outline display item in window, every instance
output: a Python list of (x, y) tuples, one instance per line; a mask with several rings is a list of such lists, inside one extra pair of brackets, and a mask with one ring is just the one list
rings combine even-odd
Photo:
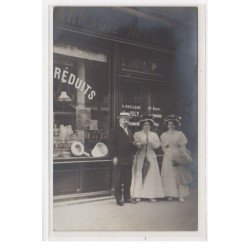
[(67, 135), (67, 131), (64, 125), (62, 123), (59, 127), (59, 136), (62, 141), (65, 141)]
[(67, 125), (68, 126), (65, 126), (67, 136), (68, 135), (73, 135), (73, 130), (71, 125)]
[(83, 144), (77, 141), (76, 141), (72, 143), (71, 147), (71, 151), (74, 156), (82, 156), (82, 155), (86, 156), (90, 156), (90, 154), (88, 154), (88, 153), (84, 151), (84, 147)]
[(92, 156), (95, 157), (103, 157), (108, 155), (108, 150), (107, 146), (103, 143), (99, 142), (100, 143), (97, 143), (91, 152)]
[(66, 91), (62, 91), (60, 95), (57, 99), (59, 102), (71, 102), (71, 99), (68, 95)]

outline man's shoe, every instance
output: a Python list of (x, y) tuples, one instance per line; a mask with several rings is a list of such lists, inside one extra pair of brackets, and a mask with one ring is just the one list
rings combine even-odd
[(127, 199), (129, 200), (125, 200), (124, 203), (129, 203), (134, 204), (138, 203), (136, 201), (132, 199)]
[(121, 201), (116, 201), (117, 203), (117, 205), (122, 206), (125, 204)]

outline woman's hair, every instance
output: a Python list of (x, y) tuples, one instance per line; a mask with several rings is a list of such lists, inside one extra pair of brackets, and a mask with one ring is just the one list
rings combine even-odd
[(141, 130), (142, 130), (144, 124), (147, 122), (150, 124), (150, 129), (151, 131), (154, 127), (154, 124), (152, 120), (148, 119), (149, 120), (146, 119), (139, 122), (140, 131)]
[(171, 122), (175, 125), (175, 129), (179, 129), (180, 127), (177, 121), (175, 120), (169, 120), (164, 122), (165, 126), (165, 130), (168, 130), (168, 123)]
[(149, 122), (150, 126), (150, 129), (153, 129), (155, 124), (154, 123), (153, 116), (150, 114), (145, 114), (141, 115), (139, 123), (139, 127), (141, 131), (145, 122)]
[(180, 128), (182, 119), (182, 117), (174, 115), (175, 114), (169, 115), (164, 119), (165, 126), (168, 131), (168, 124), (170, 121), (174, 123), (175, 127), (176, 128)]

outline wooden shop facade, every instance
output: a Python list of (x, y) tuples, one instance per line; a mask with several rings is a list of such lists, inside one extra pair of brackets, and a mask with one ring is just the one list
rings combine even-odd
[[(181, 94), (177, 92), (181, 87), (181, 80), (174, 75), (182, 70), (176, 55), (178, 48), (176, 48), (177, 40), (176, 30), (183, 30), (183, 34), (188, 31), (181, 22), (170, 20), (163, 16), (164, 11), (160, 8), (90, 7), (54, 7), (53, 14), (53, 187), (54, 201), (98, 196), (112, 195), (112, 161), (107, 152), (95, 156), (92, 151), (99, 142), (108, 147), (109, 143), (109, 135), (111, 128), (118, 126), (117, 115), (122, 111), (128, 111), (132, 117), (130, 126), (134, 132), (138, 130), (138, 120), (141, 114), (148, 113), (153, 115), (158, 126), (154, 129), (159, 135), (164, 130), (163, 119), (167, 114), (178, 111), (178, 104), (173, 100)], [(186, 120), (196, 121), (195, 111), (196, 107), (192, 106), (188, 108), (182, 103), (185, 107), (187, 116)], [(157, 153), (160, 166), (161, 164), (162, 154), (159, 149)]]

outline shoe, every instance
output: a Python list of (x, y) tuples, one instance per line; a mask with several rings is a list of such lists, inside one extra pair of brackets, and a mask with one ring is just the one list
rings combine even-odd
[(179, 201), (182, 202), (184, 202), (185, 201), (183, 197), (179, 197)]
[(116, 201), (117, 205), (122, 206), (125, 204), (121, 201)]
[(168, 201), (172, 201), (173, 199), (173, 197), (168, 197)]
[(136, 198), (136, 202), (140, 202), (142, 200), (140, 198)]
[(156, 202), (158, 200), (154, 199), (150, 199), (151, 202)]
[(138, 203), (136, 201), (132, 199), (127, 199), (129, 200), (125, 200), (124, 203), (129, 203), (134, 204)]

